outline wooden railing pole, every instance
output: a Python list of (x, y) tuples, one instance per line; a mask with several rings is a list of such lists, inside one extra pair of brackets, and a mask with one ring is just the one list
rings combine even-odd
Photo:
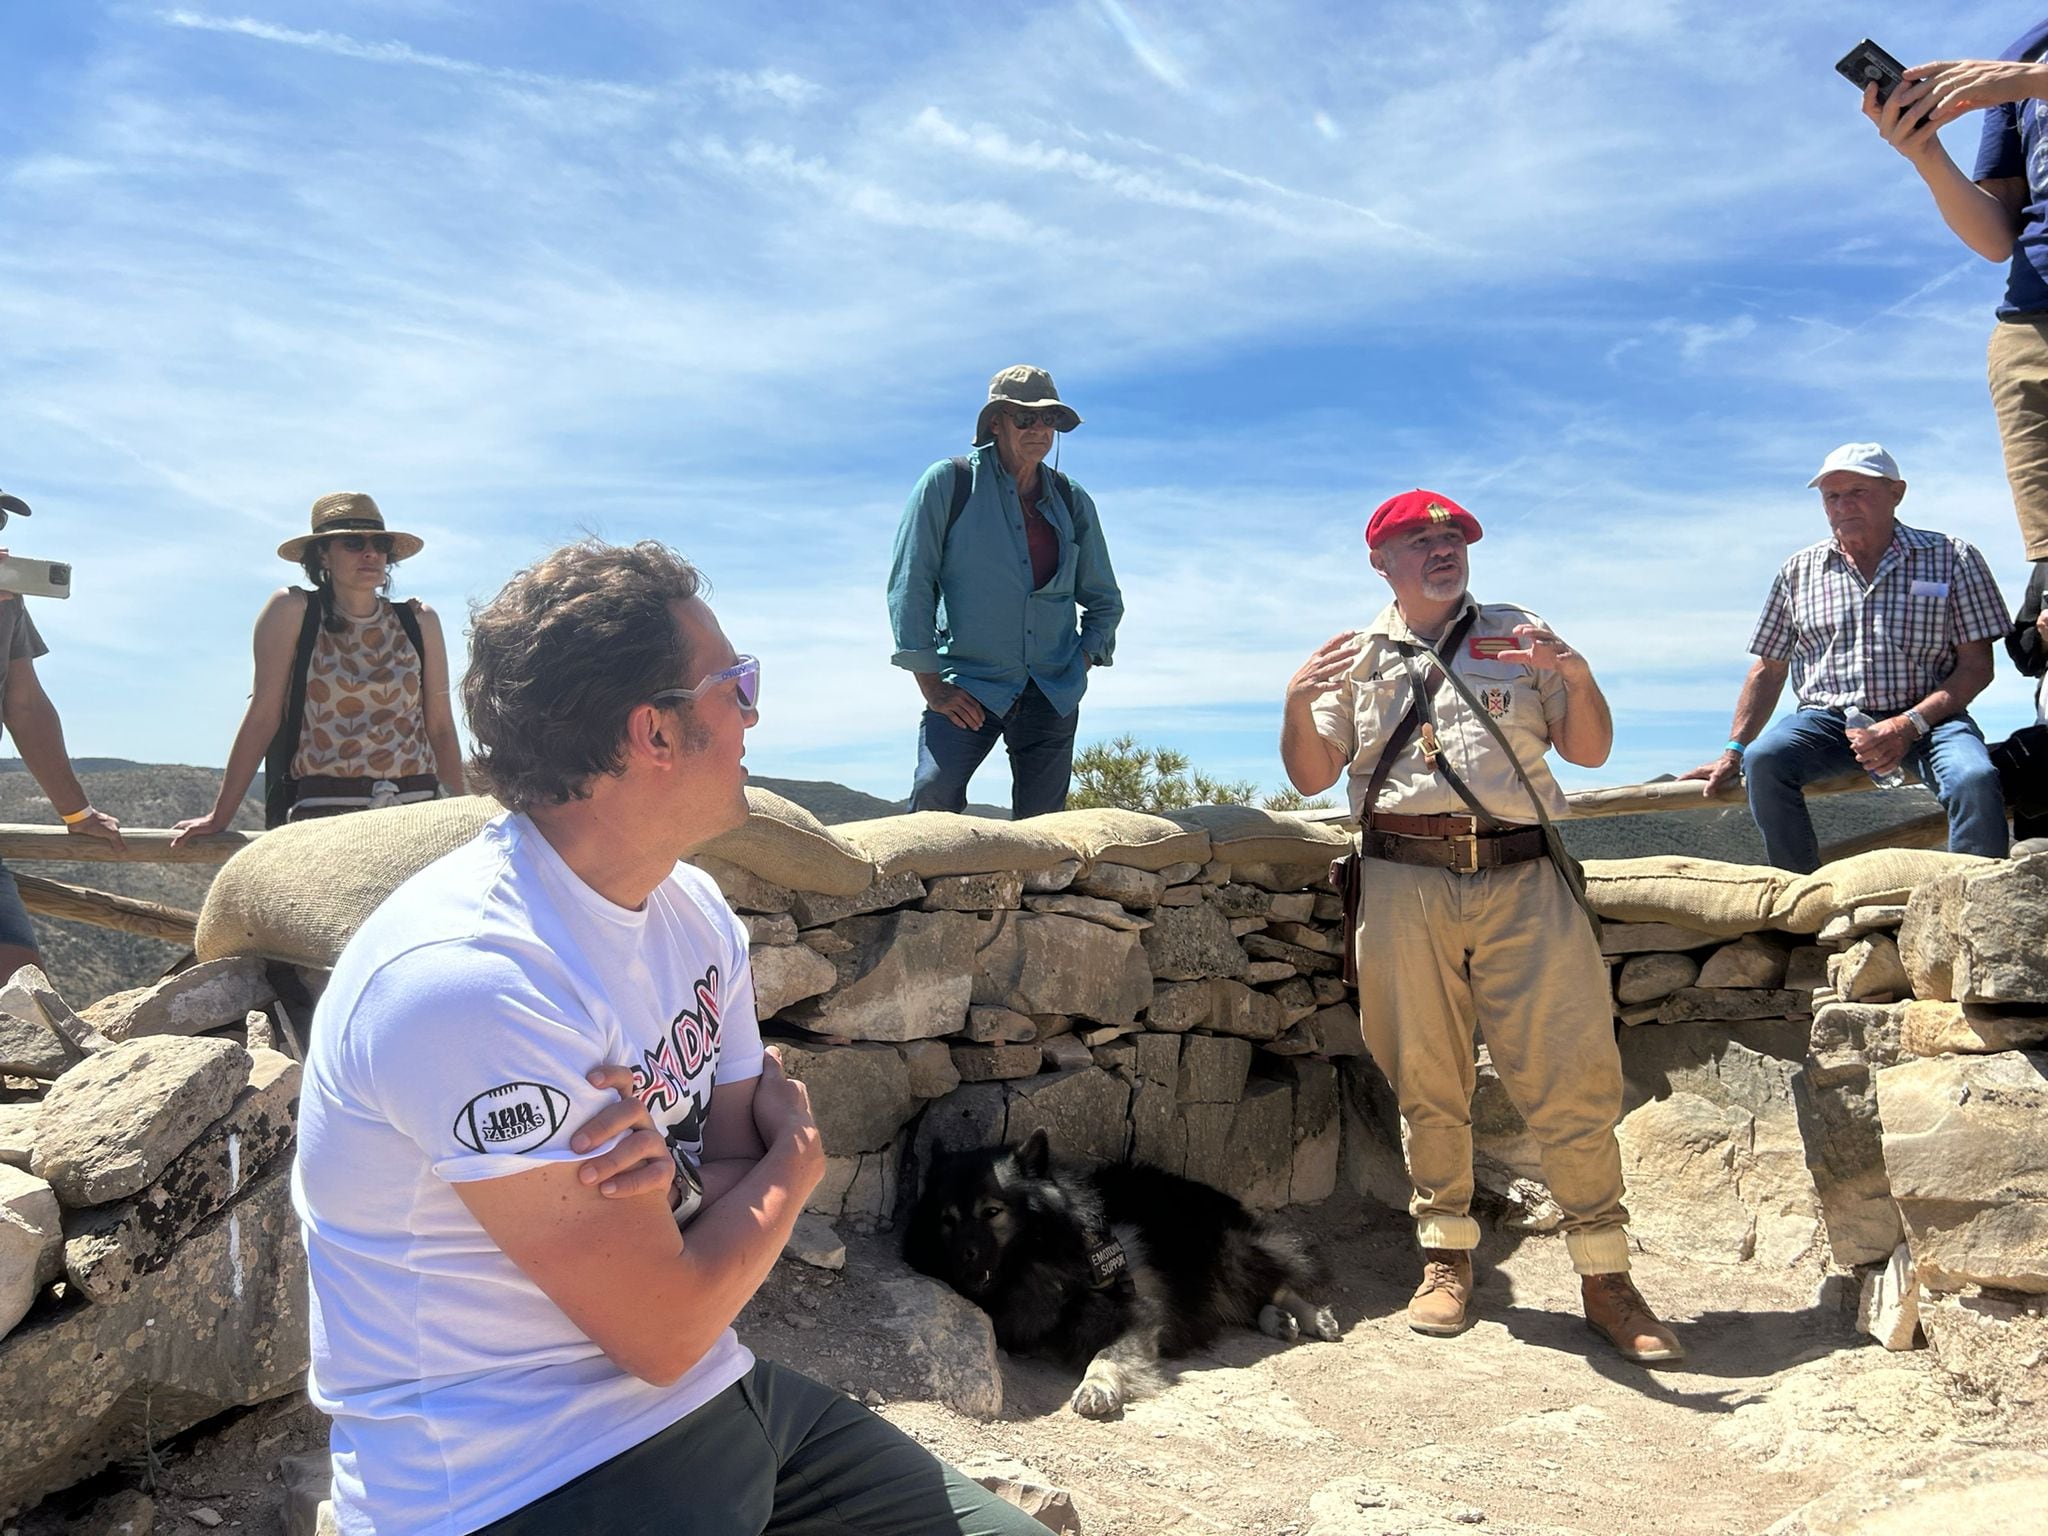
[(182, 847), (171, 848), (172, 833), (169, 829), (123, 828), (124, 850), (96, 837), (72, 833), (60, 826), (25, 824), (0, 824), (0, 861), (134, 862), (220, 864), (263, 834), (259, 832), (225, 832), (191, 840)]
[(14, 873), (25, 906), (31, 912), (53, 918), (81, 921), (190, 947), (196, 934), (197, 914), (160, 903), (70, 884), (25, 872)]

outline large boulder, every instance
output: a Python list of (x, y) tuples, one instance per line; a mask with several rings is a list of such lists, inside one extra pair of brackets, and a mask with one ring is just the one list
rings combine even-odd
[(307, 1362), (307, 1272), (289, 1196), (289, 1164), (280, 1158), (229, 1206), (201, 1225), (146, 1284), (104, 1306), (73, 1298), (38, 1308), (0, 1346), (0, 1472), (0, 1517), (233, 1407), (255, 1404), (303, 1388)]
[(1137, 934), (1115, 930), (1089, 920), (1055, 914), (1005, 911), (984, 922), (975, 919), (979, 946), (973, 962), (972, 1002), (1034, 1015), (1067, 1015), (1107, 1025), (1129, 1025), (1152, 1001), (1151, 970)]
[(1980, 1003), (2048, 1004), (2048, 854), (2038, 854), (2005, 863), (1973, 860), (1917, 888), (1908, 903), (1906, 918), (1897, 943), (1915, 996), (1924, 999)]
[(792, 1005), (829, 991), (838, 982), (838, 971), (831, 961), (806, 944), (756, 945), (750, 949), (750, 967), (754, 986), (756, 1018), (769, 1019)]
[(87, 1007), (81, 1017), (113, 1041), (160, 1035), (195, 1035), (242, 1022), (250, 1011), (266, 1008), (278, 997), (268, 977), (266, 962), (252, 956), (234, 956), (200, 963), (150, 986), (117, 993)]
[(1921, 1283), (1930, 1289), (1947, 1291), (1975, 1285), (2048, 1294), (2048, 1053), (2009, 1052), (1991, 1056), (1948, 1056), (1904, 1062), (1875, 1074), (1885, 1163)]
[(50, 1183), (66, 1206), (91, 1206), (130, 1196), (158, 1177), (210, 1124), (224, 1114), (249, 1077), (251, 1055), (239, 1045), (222, 1038), (164, 1036), (124, 1042), (87, 1059), (54, 1083), (42, 1101), (30, 1170)]
[(1904, 1006), (1837, 1003), (1820, 1007), (1813, 1018), (1808, 1053), (1792, 1084), (1809, 1172), (1813, 1179), (1832, 1259), (1844, 1267), (1885, 1262), (1901, 1242), (1903, 1229), (1885, 1170), (1873, 1073), (1899, 1060), (1899, 1018)]
[(4, 1337), (28, 1312), (38, 1292), (61, 1271), (63, 1237), (58, 1200), (48, 1183), (20, 1169), (0, 1164), (0, 1337)]
[(98, 1304), (134, 1290), (146, 1275), (164, 1267), (175, 1249), (200, 1223), (228, 1205), (278, 1157), (293, 1146), (301, 1070), (297, 1063), (278, 1053), (261, 1049), (252, 1052), (248, 1080), (226, 1112), (168, 1166), (164, 1174), (129, 1200), (74, 1213), (66, 1225), (63, 1259), (67, 1282)]
[(829, 1155), (846, 1155), (877, 1150), (889, 1144), (922, 1102), (911, 1091), (907, 1064), (898, 1050), (890, 1044), (808, 1044), (786, 1040), (780, 1043), (784, 1069), (789, 1076), (805, 1083), (824, 1146)]
[(843, 920), (832, 930), (852, 943), (850, 951), (833, 958), (839, 984), (824, 996), (789, 1009), (789, 1017), (811, 1031), (845, 1039), (900, 1041), (953, 1034), (963, 1026), (975, 981), (975, 947), (981, 924), (968, 914), (901, 910)]
[(1017, 1083), (1011, 1093), (1005, 1139), (1018, 1142), (1041, 1128), (1048, 1132), (1054, 1150), (1062, 1156), (1095, 1163), (1121, 1162), (1128, 1152), (1131, 1087), (1125, 1080), (1093, 1066), (1033, 1076)]
[(1191, 980), (1208, 977), (1243, 978), (1249, 965), (1247, 953), (1231, 930), (1230, 921), (1214, 906), (1205, 902), (1194, 906), (1157, 908), (1153, 915), (1153, 925), (1142, 937), (1152, 974), (1162, 980)]
[(60, 1076), (75, 1058), (61, 1037), (38, 1017), (23, 1017), (0, 1010), (0, 1074), (48, 1081)]
[(948, 1287), (919, 1274), (884, 1281), (882, 1288), (891, 1309), (877, 1320), (883, 1331), (900, 1346), (896, 1364), (915, 1375), (920, 1392), (969, 1417), (991, 1421), (1002, 1410), (1002, 1379), (992, 1324), (986, 1313)]

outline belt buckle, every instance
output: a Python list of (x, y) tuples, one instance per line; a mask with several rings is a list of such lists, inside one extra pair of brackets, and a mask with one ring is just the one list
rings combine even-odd
[(1478, 851), (1480, 844), (1477, 832), (1451, 837), (1448, 841), (1460, 854), (1459, 860), (1451, 866), (1453, 872), (1465, 875), (1475, 875), (1481, 868)]
[(372, 781), (368, 802), (371, 808), (386, 808), (397, 803), (401, 792), (399, 786), (394, 782), (385, 778), (377, 778)]

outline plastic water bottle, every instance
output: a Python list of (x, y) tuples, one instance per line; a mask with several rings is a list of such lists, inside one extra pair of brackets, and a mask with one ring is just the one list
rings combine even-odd
[[(1869, 730), (1877, 723), (1871, 716), (1860, 708), (1852, 707), (1845, 712), (1844, 719), (1846, 727), (1851, 730)], [(1889, 772), (1881, 775), (1872, 771), (1870, 776), (1874, 784), (1881, 789), (1894, 789), (1902, 786), (1905, 781), (1901, 767), (1894, 766)]]

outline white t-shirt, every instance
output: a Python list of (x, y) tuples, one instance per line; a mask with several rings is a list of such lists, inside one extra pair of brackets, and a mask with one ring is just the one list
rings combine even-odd
[(407, 882), (376, 911), (345, 949), (315, 1016), (303, 1090), (293, 1191), (312, 1274), (310, 1399), (332, 1418), (333, 1502), (342, 1532), (462, 1535), (524, 1506), (664, 1429), (738, 1379), (754, 1362), (730, 1329), (680, 1381), (663, 1389), (620, 1370), (492, 1243), (451, 1186), (573, 1160), (567, 1138), (615, 1095), (590, 1087), (583, 1074), (604, 1062), (630, 1065), (655, 1121), (696, 1155), (713, 1086), (758, 1076), (762, 1055), (745, 932), (707, 876), (681, 865), (638, 912), (617, 907), (581, 882), (525, 816), (506, 816)]

